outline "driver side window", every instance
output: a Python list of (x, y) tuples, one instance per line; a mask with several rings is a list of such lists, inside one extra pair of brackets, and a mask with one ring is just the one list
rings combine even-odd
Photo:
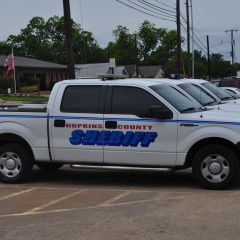
[(166, 106), (162, 104), (159, 100), (148, 92), (140, 88), (135, 87), (115, 86), (117, 87), (113, 87), (112, 106), (112, 114), (121, 114), (138, 115), (142, 115), (143, 117), (147, 117), (149, 108), (151, 106), (161, 106), (165, 108), (166, 108)]

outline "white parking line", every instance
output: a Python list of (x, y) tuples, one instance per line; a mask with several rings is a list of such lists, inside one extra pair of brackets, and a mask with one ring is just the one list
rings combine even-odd
[(13, 197), (20, 195), (25, 193), (30, 192), (37, 189), (38, 188), (33, 188), (29, 189), (22, 191), (12, 194), (5, 196), (0, 198), (0, 201), (3, 200)]
[(24, 213), (25, 214), (30, 214), (35, 213), (46, 208), (62, 201), (72, 197), (76, 195), (85, 191), (87, 190), (84, 189), (79, 191), (78, 191), (68, 195), (55, 200), (43, 205), (32, 209)]
[(102, 203), (98, 205), (100, 207), (104, 206), (108, 206), (112, 204), (114, 201), (118, 200), (127, 195), (131, 192), (129, 191), (127, 191), (119, 194), (115, 197), (106, 201), (107, 202)]
[[(74, 208), (70, 209), (62, 209), (43, 211), (33, 211), (31, 210), (23, 213), (9, 214), (4, 215), (0, 215), (0, 218), (5, 217), (23, 216), (30, 215), (44, 214), (55, 213), (61, 213), (71, 211), (85, 210), (90, 209), (94, 209), (111, 207), (115, 207), (127, 205), (151, 202), (166, 200), (173, 200), (190, 198), (194, 197), (198, 197), (201, 195), (186, 195), (184, 196), (168, 197), (158, 198), (143, 200), (132, 201), (120, 203), (114, 203), (106, 205), (99, 205), (87, 207)], [(121, 196), (119, 195), (118, 195), (119, 197)]]

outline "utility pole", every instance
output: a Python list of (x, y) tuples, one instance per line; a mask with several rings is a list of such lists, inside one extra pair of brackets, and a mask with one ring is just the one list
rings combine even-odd
[(138, 61), (138, 49), (137, 38), (137, 34), (134, 35), (135, 39), (135, 63), (136, 77), (137, 79), (139, 76)]
[(191, 66), (190, 59), (190, 24), (189, 20), (190, 22), (189, 17), (189, 0), (186, 0), (186, 6), (187, 22), (187, 73), (189, 78), (191, 75), (191, 69), (190, 71)]
[(182, 73), (181, 66), (181, 30), (180, 13), (180, 0), (176, 0), (177, 14), (177, 73), (180, 74)]
[(193, 7), (192, 0), (190, 0), (191, 2), (191, 20), (192, 30), (191, 28), (192, 32), (192, 77), (194, 80), (195, 74), (195, 63), (194, 48), (194, 34), (193, 19)]
[(67, 67), (68, 79), (75, 79), (75, 74), (74, 59), (73, 49), (72, 30), (72, 25), (70, 9), (70, 5), (69, 0), (63, 0), (64, 15), (65, 29), (66, 42), (67, 60)]
[(211, 81), (211, 70), (210, 57), (209, 42), (209, 37), (207, 34), (207, 46), (208, 60), (208, 81)]
[(231, 32), (231, 44), (232, 48), (231, 51), (232, 61), (232, 65), (236, 64), (235, 63), (235, 41), (233, 35), (233, 33), (238, 31), (239, 30), (235, 30), (231, 29), (232, 30), (227, 30), (225, 31), (226, 33)]

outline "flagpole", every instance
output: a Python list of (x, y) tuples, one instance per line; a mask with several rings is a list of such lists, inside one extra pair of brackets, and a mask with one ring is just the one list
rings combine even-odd
[(16, 84), (15, 71), (15, 67), (14, 56), (13, 47), (12, 49), (12, 58), (13, 66), (14, 74), (13, 72), (14, 78), (14, 82), (15, 96), (16, 94)]

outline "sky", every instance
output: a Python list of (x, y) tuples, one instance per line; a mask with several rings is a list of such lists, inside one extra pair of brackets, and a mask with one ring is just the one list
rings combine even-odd
[[(172, 15), (176, 7), (176, 0), (82, 0), (70, 0), (71, 10), (71, 15), (74, 21), (82, 25), (83, 29), (92, 32), (94, 37), (101, 47), (106, 47), (109, 41), (115, 41), (112, 32), (119, 25), (125, 26), (129, 29), (130, 33), (136, 32), (143, 21), (147, 20), (159, 28), (166, 28), (169, 30), (176, 29), (176, 24), (175, 19)], [(219, 53), (223, 55), (226, 60), (230, 60), (231, 42), (230, 32), (226, 33), (225, 30), (240, 30), (240, 0), (192, 0), (193, 12), (193, 25), (195, 42), (194, 48), (201, 51), (206, 55), (206, 35), (209, 35), (210, 45), (210, 51), (213, 53)], [(10, 34), (18, 35), (21, 29), (26, 27), (33, 16), (40, 16), (47, 20), (54, 15), (63, 16), (63, 0), (16, 0), (6, 1), (0, 0), (1, 7), (0, 10), (0, 41), (6, 40)], [(186, 19), (186, 0), (180, 0), (181, 6), (182, 36), (186, 38), (185, 30), (186, 26), (184, 19)], [(236, 62), (240, 62), (240, 31), (234, 33), (234, 37), (236, 45)], [(143, 12), (140, 12), (132, 8), (137, 8)], [(152, 5), (146, 5), (147, 3)]]

